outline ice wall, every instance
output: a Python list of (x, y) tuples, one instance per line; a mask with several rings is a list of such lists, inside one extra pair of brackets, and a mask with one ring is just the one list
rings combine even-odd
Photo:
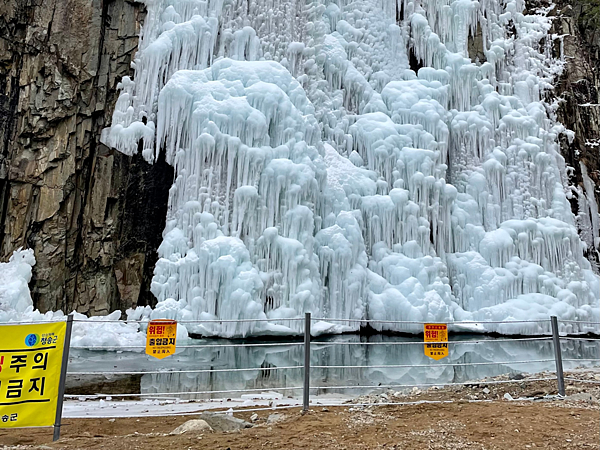
[[(319, 330), (338, 331), (358, 329), (357, 319), (370, 319), (375, 329), (418, 331), (416, 326), (380, 323), (375, 320), (422, 321), (544, 319), (553, 313), (564, 319), (599, 321), (600, 282), (590, 269), (564, 189), (565, 169), (556, 138), (564, 128), (553, 120), (553, 108), (542, 100), (563, 62), (551, 57), (550, 7), (524, 14), (524, 0), (327, 0), (300, 2), (289, 0), (146, 0), (148, 15), (142, 31), (133, 80), (125, 77), (111, 127), (103, 132), (103, 142), (127, 154), (136, 153), (141, 139), (144, 157), (151, 163), (162, 150), (177, 172), (170, 194), (167, 223), (151, 288), (160, 302), (154, 312), (141, 311), (137, 314), (188, 319), (280, 319), (279, 323), (247, 322), (198, 325), (191, 330), (207, 335), (234, 336), (263, 333), (300, 333), (300, 319), (307, 310), (316, 316), (351, 320), (338, 325), (319, 323)], [(543, 332), (539, 325), (490, 324), (481, 329), (511, 333)], [(470, 58), (469, 46), (480, 42), (480, 56)], [(596, 234), (598, 217), (589, 219)]]

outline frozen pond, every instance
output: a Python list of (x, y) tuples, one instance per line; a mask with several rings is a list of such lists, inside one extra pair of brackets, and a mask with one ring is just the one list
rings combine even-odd
[[(159, 361), (140, 352), (115, 352), (72, 349), (70, 357), (68, 387), (79, 385), (78, 394), (138, 393), (147, 394), (171, 393), (175, 397), (187, 399), (238, 397), (248, 390), (289, 388), (280, 392), (287, 396), (301, 396), (304, 356), (302, 342), (275, 344), (263, 341), (238, 341), (243, 346), (233, 346), (237, 342), (224, 340), (191, 340), (173, 356)], [(351, 386), (361, 386), (435, 384), (460, 383), (503, 374), (533, 373), (555, 370), (552, 340), (512, 340), (484, 338), (472, 335), (451, 336), (450, 355), (438, 362), (424, 356), (422, 341), (417, 338), (378, 335), (374, 336), (342, 335), (311, 343), (311, 387), (321, 387), (312, 390), (311, 394), (342, 394), (351, 395), (366, 392)], [(600, 359), (599, 341), (562, 339), (561, 343), (565, 369), (598, 366), (600, 361), (583, 361), (591, 359)], [(268, 344), (268, 346), (250, 346), (250, 344)], [(126, 387), (116, 382), (126, 380)], [(121, 371), (121, 375), (108, 374)], [(348, 386), (342, 389), (332, 389), (341, 386)], [(214, 392), (231, 390), (239, 392)]]

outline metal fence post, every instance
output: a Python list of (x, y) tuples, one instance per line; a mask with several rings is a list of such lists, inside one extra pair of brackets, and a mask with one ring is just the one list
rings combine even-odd
[(304, 376), (303, 399), (303, 414), (309, 410), (310, 390), (310, 359), (311, 319), (311, 312), (305, 314), (305, 320), (304, 343)]
[(555, 358), (556, 369), (558, 386), (558, 392), (560, 396), (565, 396), (565, 392), (564, 379), (562, 358), (560, 342), (558, 323), (556, 316), (551, 316), (551, 322), (553, 339)]
[(64, 344), (61, 369), (59, 384), (59, 388), (55, 421), (54, 428), (53, 441), (57, 441), (60, 437), (60, 431), (64, 396), (65, 390), (65, 385), (68, 363), (73, 320), (73, 315), (71, 314), (67, 316), (67, 320)]

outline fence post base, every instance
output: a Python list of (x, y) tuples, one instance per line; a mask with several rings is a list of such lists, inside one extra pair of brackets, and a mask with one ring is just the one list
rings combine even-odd
[(71, 314), (67, 316), (67, 320), (64, 344), (61, 371), (59, 382), (59, 388), (55, 421), (53, 432), (53, 441), (57, 441), (60, 437), (60, 432), (65, 389), (66, 375), (68, 366), (69, 354), (72, 330), (73, 322), (73, 315)]
[(310, 391), (310, 360), (311, 320), (311, 313), (306, 313), (305, 316), (304, 344), (304, 376), (303, 399), (303, 408), (302, 413), (304, 414), (309, 411)]
[(555, 357), (556, 371), (557, 375), (558, 391), (559, 395), (563, 397), (565, 396), (565, 391), (564, 378), (562, 358), (560, 342), (558, 322), (556, 316), (551, 316), (551, 321), (553, 341)]

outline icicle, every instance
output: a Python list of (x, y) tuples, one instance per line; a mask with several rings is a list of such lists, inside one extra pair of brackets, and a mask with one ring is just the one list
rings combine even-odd
[[(130, 155), (142, 148), (145, 159), (153, 162), (163, 150), (176, 175), (169, 196), (169, 212), (151, 290), (160, 301), (156, 314), (204, 319), (277, 318), (281, 323), (199, 325), (196, 332), (225, 336), (301, 332), (299, 319), (305, 311), (341, 318), (427, 321), (544, 318), (552, 311), (563, 318), (589, 320), (599, 313), (600, 284), (583, 255), (585, 247), (599, 249), (599, 219), (584, 166), (578, 221), (591, 229), (581, 242), (563, 187), (564, 169), (557, 139), (559, 130), (542, 99), (564, 61), (551, 59), (548, 9), (524, 15), (524, 0), (413, 0), (294, 2), (287, 0), (146, 0), (148, 12), (134, 64), (135, 74), (122, 80), (111, 127), (103, 131), (102, 142)], [(541, 331), (536, 327), (504, 325), (486, 327), (488, 331), (527, 333)], [(470, 61), (469, 40), (481, 39), (482, 61)], [(358, 322), (344, 327), (321, 323), (319, 330), (358, 330)], [(413, 326), (378, 325), (374, 328), (418, 332)]]

